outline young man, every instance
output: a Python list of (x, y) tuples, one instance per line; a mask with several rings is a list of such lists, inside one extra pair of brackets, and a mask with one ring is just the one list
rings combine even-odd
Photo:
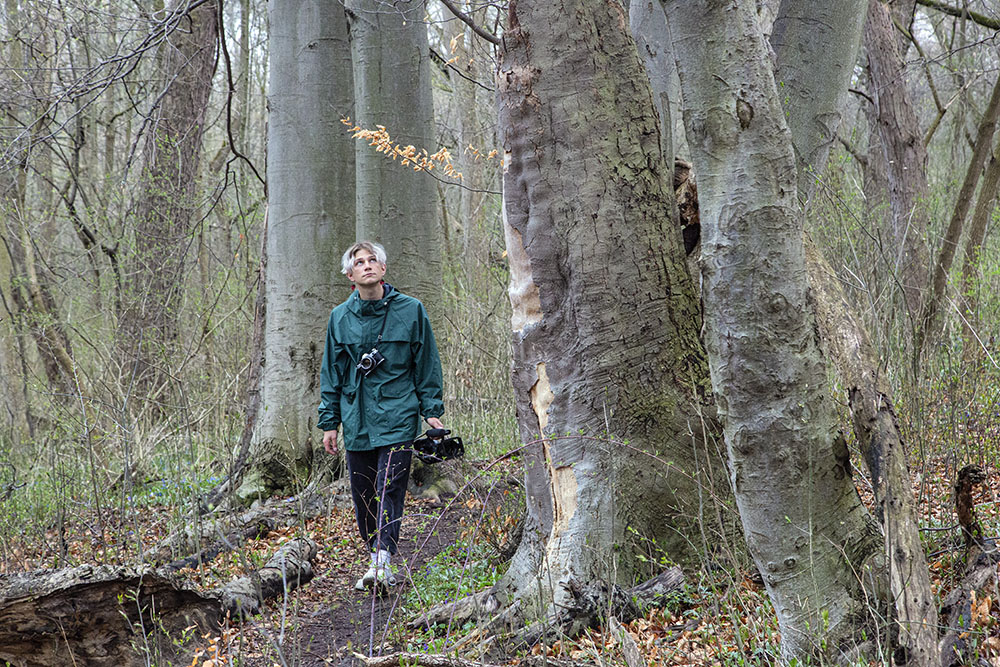
[(347, 300), (333, 309), (329, 320), (321, 374), (321, 398), (318, 427), (324, 431), (323, 442), (327, 453), (337, 454), (337, 426), (342, 426), (348, 472), (359, 531), (371, 551), (371, 567), (357, 582), (357, 590), (397, 583), (389, 561), (396, 552), (411, 461), (411, 443), (420, 431), (421, 415), (432, 428), (443, 428), (442, 373), (434, 336), (424, 306), (419, 300), (401, 293), (385, 282), (386, 256), (382, 245), (363, 240), (352, 245), (342, 256), (342, 270), (353, 284), (353, 292)]

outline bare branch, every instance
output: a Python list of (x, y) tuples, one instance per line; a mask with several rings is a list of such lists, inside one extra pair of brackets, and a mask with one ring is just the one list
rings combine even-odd
[(982, 14), (962, 8), (954, 7), (945, 3), (934, 0), (916, 0), (917, 4), (932, 8), (949, 15), (960, 18), (965, 17), (982, 26), (994, 30), (1000, 30), (1000, 21), (988, 17)]
[(440, 0), (454, 16), (465, 23), (478, 35), (492, 44), (499, 46), (501, 42), (499, 38), (481, 27), (470, 17), (457, 8), (450, 0)]

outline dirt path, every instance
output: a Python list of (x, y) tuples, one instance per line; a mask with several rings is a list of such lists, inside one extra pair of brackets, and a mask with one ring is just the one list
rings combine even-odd
[(279, 601), (270, 603), (252, 632), (244, 625), (244, 640), (249, 639), (249, 645), (241, 648), (232, 647), (232, 654), (240, 655), (240, 665), (267, 667), (284, 664), (311, 667), (335, 665), (348, 667), (359, 664), (352, 654), (378, 655), (398, 650), (409, 632), (404, 626), (406, 614), (402, 607), (413, 578), (419, 577), (428, 561), (459, 538), (467, 511), (460, 502), (408, 498), (399, 546), (400, 550), (392, 563), (407, 580), (383, 596), (355, 590), (355, 582), (367, 567), (368, 557), (360, 543), (351, 508), (339, 502), (324, 533), (326, 543), (321, 545), (321, 555), (316, 564), (316, 577), (293, 596), (285, 606)]

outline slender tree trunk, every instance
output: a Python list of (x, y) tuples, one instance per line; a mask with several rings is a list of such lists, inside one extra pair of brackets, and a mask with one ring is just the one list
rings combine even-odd
[(120, 319), (120, 347), (124, 354), (126, 377), (134, 377), (136, 397), (158, 391), (168, 377), (165, 367), (177, 337), (187, 250), (191, 244), (190, 223), (195, 210), (194, 191), (200, 157), (205, 113), (208, 103), (216, 61), (217, 17), (218, 7), (214, 1), (196, 8), (180, 20), (180, 25), (170, 35), (161, 52), (162, 73), (166, 84), (159, 106), (152, 113), (145, 149), (145, 168), (135, 214), (135, 247), (128, 264), (126, 294)]
[(934, 271), (931, 293), (926, 300), (924, 312), (920, 322), (920, 332), (917, 349), (921, 349), (937, 335), (938, 327), (938, 315), (948, 284), (949, 275), (961, 237), (966, 216), (973, 203), (975, 191), (985, 163), (991, 156), (991, 148), (998, 119), (1000, 115), (1000, 76), (998, 76), (989, 101), (979, 126), (971, 157), (961, 186), (949, 224), (944, 236)]
[[(368, 130), (382, 124), (401, 147), (412, 146), (418, 151), (435, 152), (428, 44), (423, 2), (388, 3), (381, 0), (346, 0), (350, 16), (351, 45), (354, 65), (355, 123)], [(435, 323), (439, 321), (441, 294), (441, 269), (443, 258), (443, 234), (440, 226), (435, 181), (427, 174), (414, 172), (411, 167), (389, 159), (364, 142), (358, 142), (356, 149), (357, 181), (356, 202), (358, 238), (375, 239), (385, 246), (388, 256), (387, 280), (402, 291), (422, 300)]]
[(877, 633), (868, 607), (876, 597), (861, 584), (880, 571), (881, 551), (878, 530), (853, 487), (848, 452), (828, 393), (827, 368), (817, 342), (815, 319), (809, 297), (802, 239), (803, 214), (797, 197), (797, 169), (788, 127), (752, 2), (664, 1), (680, 75), (686, 129), (700, 181), (703, 297), (711, 375), (725, 429), (733, 487), (748, 544), (778, 614), (784, 659), (821, 655), (841, 659)]
[(326, 324), (331, 308), (348, 295), (346, 278), (340, 275), (340, 255), (354, 237), (354, 143), (339, 120), (351, 116), (353, 104), (348, 22), (343, 5), (322, 0), (284, 0), (269, 5), (271, 66), (268, 133), (268, 226), (266, 252), (266, 308), (260, 407), (251, 460), (253, 464), (238, 493), (245, 500), (292, 488), (295, 479), (308, 473), (320, 440), (316, 425), (316, 409), (319, 403), (319, 374)]
[(926, 202), (928, 190), (926, 178), (927, 154), (906, 87), (905, 72), (889, 7), (880, 0), (871, 0), (864, 35), (871, 86), (870, 91), (875, 102), (879, 138), (888, 166), (888, 179), (891, 220), (892, 244), (897, 253), (897, 274), (902, 285), (908, 311), (916, 319), (921, 312), (929, 271), (929, 253), (926, 240), (928, 223)]
[[(650, 548), (681, 560), (715, 529), (698, 514), (698, 503), (725, 493), (725, 482), (708, 474), (724, 472), (717, 451), (707, 444), (702, 409), (708, 388), (704, 353), (698, 337), (699, 307), (684, 262), (679, 230), (669, 216), (673, 191), (662, 155), (653, 100), (620, 6), (593, 0), (565, 0), (548, 3), (511, 3), (498, 76), (500, 140), (505, 154), (504, 197), (506, 243), (510, 262), (514, 365), (513, 382), (521, 436), (529, 445), (526, 456), (527, 521), (522, 542), (500, 589), (509, 598), (565, 602), (568, 582), (630, 578), (638, 569), (637, 555)], [(634, 531), (650, 540), (627, 546)]]
[(983, 342), (977, 337), (978, 323), (978, 292), (985, 286), (976, 283), (980, 268), (980, 251), (985, 238), (988, 224), (995, 206), (1000, 187), (1000, 138), (998, 138), (984, 176), (970, 225), (962, 273), (960, 296), (964, 302), (964, 315), (963, 328), (965, 333), (964, 356), (968, 360), (978, 356), (983, 347)]
[[(919, 525), (906, 463), (906, 453), (888, 385), (878, 371), (877, 357), (850, 303), (844, 297), (837, 277), (808, 236), (805, 247), (810, 287), (814, 293), (820, 335), (826, 355), (832, 361), (847, 392), (856, 436), (869, 468), (884, 535), (888, 573), (900, 629), (899, 643), (906, 647), (912, 666), (936, 663), (937, 611), (918, 530)], [(800, 0), (784, 0), (770, 40), (776, 54), (776, 81), (796, 154), (800, 202), (807, 208), (818, 179), (822, 178), (830, 145), (834, 139), (860, 45), (867, 0), (845, 3), (817, 3)]]

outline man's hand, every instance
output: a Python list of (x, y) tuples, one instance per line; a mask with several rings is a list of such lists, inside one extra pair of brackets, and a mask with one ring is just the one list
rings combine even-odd
[(325, 449), (330, 455), (337, 455), (337, 433), (336, 429), (331, 431), (324, 431), (323, 440), (323, 444)]
[(434, 417), (430, 417), (426, 419), (427, 424), (432, 428), (443, 429), (445, 428), (443, 424), (439, 418)]

